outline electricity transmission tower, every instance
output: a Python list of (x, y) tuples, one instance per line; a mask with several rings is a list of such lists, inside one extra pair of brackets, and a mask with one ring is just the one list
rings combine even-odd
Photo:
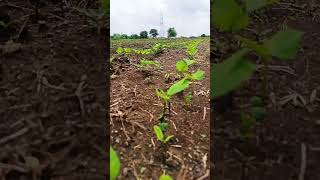
[(163, 14), (161, 10), (160, 15), (160, 32), (159, 33), (160, 37), (165, 37), (164, 30), (164, 29)]

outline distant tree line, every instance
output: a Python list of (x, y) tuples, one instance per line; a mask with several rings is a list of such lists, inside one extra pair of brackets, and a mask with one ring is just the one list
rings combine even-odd
[[(153, 38), (157, 38), (157, 37), (159, 34), (157, 29), (151, 29), (149, 32), (145, 30), (140, 32), (139, 36), (138, 34), (126, 35), (128, 34), (120, 34), (116, 33), (111, 36), (111, 38), (115, 40), (118, 39), (142, 39)], [(177, 33), (174, 27), (172, 27), (167, 30), (167, 37), (169, 38), (173, 38), (177, 36)], [(208, 37), (208, 35), (204, 34), (203, 34), (199, 37)], [(194, 36), (191, 37), (194, 38)]]

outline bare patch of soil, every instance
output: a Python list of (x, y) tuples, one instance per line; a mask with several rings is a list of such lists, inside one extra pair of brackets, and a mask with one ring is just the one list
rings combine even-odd
[[(12, 0), (0, 2), (0, 19), (6, 26), (0, 26), (0, 43), (1, 47), (0, 66), (0, 179), (29, 179), (33, 177), (37, 179), (105, 179), (107, 175), (106, 130), (106, 98), (107, 90), (106, 86), (105, 53), (106, 49), (105, 38), (97, 34), (95, 28), (91, 27), (85, 17), (73, 9), (77, 7), (88, 8), (95, 8), (99, 7), (99, 1), (89, 1), (80, 3), (76, 1), (26, 1)], [(36, 166), (35, 170), (30, 170), (27, 163), (32, 163)]]

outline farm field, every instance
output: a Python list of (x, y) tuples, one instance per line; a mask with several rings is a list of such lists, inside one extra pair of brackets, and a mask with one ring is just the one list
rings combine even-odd
[[(320, 66), (318, 45), (320, 40), (319, 27), (319, 9), (320, 3), (316, 1), (301, 0), (297, 1), (285, 1), (260, 9), (250, 15), (251, 22), (239, 35), (256, 40), (260, 43), (267, 40), (278, 31), (289, 27), (302, 32), (301, 40), (297, 49), (297, 55), (289, 60), (283, 60), (274, 57), (268, 61), (268, 69), (266, 77), (267, 86), (265, 92), (262, 91), (264, 85), (263, 64), (262, 59), (252, 53), (247, 57), (258, 67), (254, 72), (252, 77), (230, 93), (224, 96), (225, 109), (219, 109), (218, 104), (213, 104), (213, 115), (212, 119), (213, 129), (211, 149), (214, 155), (211, 166), (216, 179), (249, 180), (266, 180), (271, 179), (275, 180), (292, 179), (320, 179), (319, 172), (319, 162), (320, 158), (319, 149), (319, 118), (320, 114), (319, 105)], [(236, 41), (231, 41), (229, 36), (213, 28), (211, 33), (213, 38), (211, 57), (211, 63), (215, 64), (231, 56), (237, 49)], [(260, 119), (253, 124), (245, 123), (241, 114), (248, 113), (253, 112), (253, 105), (258, 101), (252, 97), (264, 97), (262, 103), (265, 110), (259, 112)], [(250, 134), (242, 133), (250, 126)], [(293, 38), (292, 34), (283, 40)], [(221, 42), (229, 42), (224, 44)]]
[[(209, 61), (209, 37), (202, 38), (151, 39), (145, 40), (111, 40), (111, 98), (110, 105), (111, 127), (111, 144), (119, 156), (121, 163), (121, 168), (119, 179), (157, 179), (164, 173), (176, 178), (195, 179), (201, 177), (208, 177), (209, 163), (209, 146), (210, 140), (209, 131), (210, 108), (209, 99), (209, 80), (210, 76)], [(163, 89), (164, 91), (183, 78), (176, 68), (177, 62), (188, 58), (187, 47), (192, 43), (197, 44), (197, 51), (193, 57), (195, 64), (189, 66), (190, 73), (199, 70), (204, 71), (204, 78), (200, 80), (191, 81), (190, 86), (181, 93), (181, 92), (171, 97), (170, 102), (170, 109), (165, 110), (161, 98), (157, 96), (156, 89)], [(167, 144), (158, 140), (154, 130), (154, 126), (160, 125), (163, 120), (167, 123), (165, 134), (173, 136)], [(158, 46), (162, 47), (160, 53), (141, 55), (139, 51), (151, 49)], [(155, 62), (161, 66), (142, 66), (143, 60)], [(126, 49), (120, 50), (122, 48), (131, 48), (131, 50)], [(165, 111), (165, 116), (160, 116)], [(185, 99), (189, 96), (189, 102)]]

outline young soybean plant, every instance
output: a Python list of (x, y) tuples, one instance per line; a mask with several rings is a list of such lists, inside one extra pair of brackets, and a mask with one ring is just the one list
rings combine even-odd
[(145, 71), (149, 70), (151, 66), (155, 66), (158, 70), (161, 66), (162, 65), (158, 62), (150, 60), (147, 60), (143, 58), (144, 59), (141, 59), (139, 63), (135, 65), (142, 71)]
[(191, 82), (186, 77), (182, 79), (173, 84), (170, 88), (166, 91), (159, 89), (161, 90), (156, 89), (156, 93), (159, 98), (163, 101), (163, 113), (162, 111), (163, 117), (166, 115), (166, 110), (168, 106), (169, 114), (170, 116), (170, 101), (173, 95), (174, 95), (182, 91), (183, 91), (188, 88)]
[(155, 125), (154, 128), (154, 132), (156, 136), (158, 141), (161, 142), (161, 146), (163, 149), (163, 161), (167, 160), (166, 159), (166, 154), (168, 146), (167, 146), (169, 141), (175, 136), (171, 135), (166, 136), (165, 133), (160, 126)]
[(199, 81), (203, 79), (205, 74), (205, 72), (201, 70), (197, 70), (196, 72), (188, 72), (190, 66), (194, 64), (195, 62), (194, 60), (184, 59), (179, 61), (176, 64), (176, 69), (178, 72), (183, 74), (185, 78), (189, 79), (190, 80), (195, 80)]
[(193, 41), (187, 45), (187, 52), (189, 59), (193, 60), (195, 55), (198, 51), (198, 46), (200, 42), (196, 40), (194, 41)]
[(118, 177), (120, 170), (120, 168), (121, 164), (118, 156), (116, 152), (112, 147), (111, 145), (110, 147), (110, 180), (116, 180), (117, 176)]
[(171, 176), (164, 173), (159, 177), (159, 180), (173, 180), (173, 178)]
[[(247, 53), (254, 52), (259, 56), (264, 64), (263, 74), (263, 97), (267, 97), (267, 80), (268, 62), (273, 58), (277, 58), (281, 60), (293, 59), (297, 54), (302, 33), (294, 29), (286, 28), (276, 33), (271, 38), (261, 43), (235, 34), (237, 32), (245, 28), (249, 22), (249, 13), (277, 1), (275, 0), (261, 0), (259, 1), (245, 0), (245, 9), (239, 5), (233, 0), (215, 0), (213, 7), (213, 19), (215, 26), (222, 30), (228, 32), (244, 46), (230, 57), (218, 64), (213, 65), (211, 75), (211, 82), (212, 98), (215, 99), (222, 97), (222, 98), (228, 93), (240, 86), (243, 82), (249, 80), (256, 69), (256, 65), (250, 62), (246, 57)], [(241, 131), (244, 137), (252, 137), (252, 129), (255, 122), (263, 119), (266, 113), (265, 108), (261, 106), (263, 104), (262, 100), (257, 100), (257, 98), (253, 98), (250, 114), (241, 113), (241, 122), (242, 126)]]
[(275, 0), (262, 0), (258, 1), (246, 0), (245, 8), (242, 7), (235, 2), (235, 0), (215, 0), (213, 6), (213, 21), (215, 26), (221, 30), (228, 32), (241, 42), (244, 47), (240, 49), (234, 54), (220, 63), (213, 65), (211, 76), (211, 87), (213, 98), (220, 97), (235, 89), (245, 81), (249, 79), (256, 70), (256, 65), (250, 62), (245, 56), (252, 51), (262, 58), (265, 67), (263, 73), (264, 91), (266, 91), (267, 78), (267, 63), (274, 57), (285, 60), (294, 58), (296, 55), (299, 48), (299, 42), (303, 33), (293, 29), (286, 28), (278, 32), (268, 40), (266, 40), (262, 43), (257, 42), (234, 34), (245, 28), (249, 22), (249, 13), (277, 1)]

